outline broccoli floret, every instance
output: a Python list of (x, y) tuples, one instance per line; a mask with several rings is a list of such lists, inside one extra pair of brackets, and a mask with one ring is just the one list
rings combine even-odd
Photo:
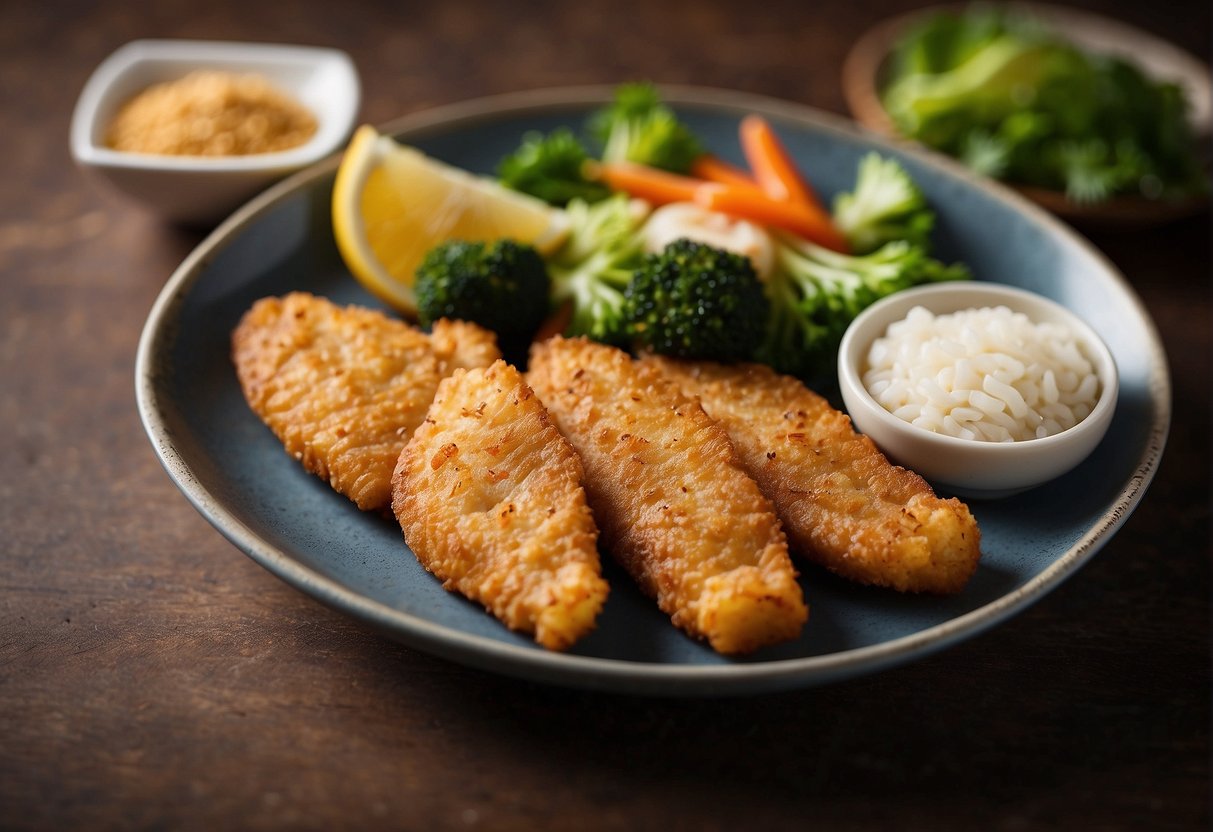
[(768, 281), (771, 314), (766, 336), (757, 353), (758, 359), (782, 372), (813, 382), (831, 378), (839, 344), (846, 328), (860, 312), (875, 301), (904, 288), (922, 283), (969, 278), (969, 272), (962, 264), (946, 265), (928, 256), (923, 248), (905, 241), (890, 242), (870, 254), (858, 256), (837, 253), (803, 240), (783, 236), (777, 244), (777, 266)]
[(662, 354), (685, 358), (727, 361), (750, 359), (763, 338), (770, 309), (769, 301), (749, 259), (743, 255), (686, 239), (679, 239), (668, 244), (661, 253), (648, 255), (625, 290), (624, 316), (630, 335), (636, 344)]
[(678, 173), (688, 172), (694, 160), (705, 151), (701, 142), (676, 116), (670, 108), (662, 103), (655, 87), (647, 83), (631, 83), (617, 88), (614, 102), (593, 115), (589, 124), (590, 134), (604, 144), (601, 159), (608, 162), (631, 161)]
[(537, 197), (555, 205), (563, 206), (577, 197), (591, 203), (601, 200), (610, 195), (610, 189), (602, 183), (588, 180), (583, 172), (589, 156), (582, 144), (568, 128), (559, 128), (546, 135), (536, 132), (526, 133), (518, 150), (500, 161), (497, 172), (500, 181), (508, 187)]
[(416, 271), (414, 288), (417, 296), (418, 317), (424, 327), (441, 318), (461, 319), (474, 322), (494, 331), (504, 355), (512, 358), (525, 348), (549, 312), (550, 279), (544, 261), (533, 247), (508, 239), (490, 243), (455, 240), (444, 242), (429, 251)]
[(564, 333), (570, 336), (583, 335), (606, 343), (621, 343), (625, 334), (622, 315), (624, 291), (643, 255), (643, 240), (638, 232), (648, 213), (625, 195), (617, 194), (601, 202), (590, 204), (580, 199), (572, 200), (565, 211), (569, 220), (569, 234), (563, 246), (549, 259), (548, 266), (552, 281), (552, 298), (557, 305), (568, 303), (571, 307), (571, 319)]
[(854, 254), (864, 254), (872, 252), (887, 242), (902, 240), (926, 247), (935, 218), (921, 191), (898, 161), (869, 152), (859, 163), (854, 192), (838, 194), (834, 202), (833, 217), (838, 228), (846, 237)]

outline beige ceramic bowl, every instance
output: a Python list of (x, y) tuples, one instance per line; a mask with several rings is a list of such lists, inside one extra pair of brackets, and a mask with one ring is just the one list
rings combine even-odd
[[(70, 136), (71, 150), (77, 165), (119, 192), (175, 223), (198, 224), (214, 223), (268, 185), (337, 151), (350, 136), (360, 104), (360, 83), (352, 61), (344, 52), (332, 49), (284, 45), (178, 40), (139, 40), (121, 47), (100, 65), (86, 83), (74, 110)], [(121, 105), (152, 84), (177, 79), (199, 68), (259, 74), (316, 114), (318, 131), (307, 143), (288, 150), (244, 156), (210, 157), (168, 156), (117, 151), (104, 144), (106, 130)]]
[[(856, 429), (870, 437), (893, 461), (910, 469), (946, 491), (967, 497), (992, 498), (1017, 493), (1051, 480), (1073, 469), (1095, 449), (1108, 429), (1114, 413), (1119, 389), (1117, 369), (1109, 348), (1081, 318), (1055, 302), (1022, 289), (992, 283), (964, 282), (927, 285), (899, 292), (873, 304), (856, 318), (845, 334), (839, 351), (838, 374), (843, 400)], [(904, 318), (913, 307), (922, 306), (936, 314), (1001, 305), (1025, 314), (1036, 323), (1057, 322), (1066, 324), (1075, 333), (1095, 365), (1100, 385), (1099, 400), (1089, 415), (1073, 427), (1049, 437), (1002, 443), (962, 439), (929, 431), (896, 417), (874, 399), (862, 382), (870, 346), (876, 338), (883, 336), (890, 324)]]

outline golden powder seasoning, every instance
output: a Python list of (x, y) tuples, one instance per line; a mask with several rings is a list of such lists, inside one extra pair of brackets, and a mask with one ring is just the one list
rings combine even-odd
[(151, 86), (125, 104), (110, 125), (105, 143), (115, 150), (164, 155), (219, 156), (258, 154), (284, 150), (306, 143), (317, 130), (316, 118), (309, 110), (258, 75), (211, 71), (195, 71), (180, 79)]

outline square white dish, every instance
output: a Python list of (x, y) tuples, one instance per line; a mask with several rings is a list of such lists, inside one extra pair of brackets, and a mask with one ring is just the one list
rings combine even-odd
[[(86, 83), (75, 107), (70, 132), (71, 154), (78, 165), (170, 221), (188, 224), (213, 223), (268, 185), (335, 152), (346, 142), (353, 128), (360, 104), (360, 84), (356, 68), (347, 53), (327, 48), (271, 44), (177, 40), (137, 40), (122, 46), (101, 63)], [(105, 131), (121, 106), (148, 86), (177, 79), (201, 68), (260, 76), (316, 114), (317, 131), (307, 143), (283, 151), (250, 155), (209, 157), (156, 155), (115, 150), (105, 145)]]

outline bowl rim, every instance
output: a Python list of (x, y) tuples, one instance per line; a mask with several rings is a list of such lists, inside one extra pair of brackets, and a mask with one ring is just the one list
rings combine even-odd
[[(354, 61), (347, 53), (337, 48), (276, 43), (183, 39), (137, 39), (121, 45), (94, 69), (81, 91), (73, 111), (69, 135), (70, 150), (78, 165), (101, 168), (183, 173), (225, 173), (286, 172), (314, 163), (339, 148), (352, 131), (361, 103), (361, 84)], [(343, 95), (329, 97), (321, 106), (309, 106), (317, 120), (317, 133), (301, 145), (276, 152), (212, 157), (141, 153), (111, 149), (94, 140), (96, 124), (119, 83), (149, 66), (181, 66), (182, 73), (201, 64), (220, 69), (241, 65), (260, 65), (266, 68), (303, 67), (331, 73), (343, 90)], [(298, 98), (296, 90), (287, 89)]]
[[(862, 311), (845, 331), (838, 353), (837, 371), (840, 387), (849, 388), (857, 400), (882, 427), (913, 441), (944, 449), (989, 457), (995, 460), (1027, 453), (1038, 454), (1082, 440), (1092, 432), (1104, 432), (1108, 427), (1119, 397), (1119, 372), (1113, 353), (1104, 340), (1080, 315), (1048, 297), (1019, 287), (985, 281), (971, 280), (929, 284), (909, 288), (883, 298)], [(1056, 434), (1008, 442), (977, 441), (926, 430), (894, 415), (876, 400), (863, 382), (860, 368), (870, 344), (913, 307), (922, 306), (937, 315), (973, 308), (1001, 304), (1019, 312), (1016, 303), (1046, 309), (1066, 322), (1090, 352), (1101, 387), (1097, 401), (1089, 414), (1074, 425)], [(955, 298), (957, 291), (989, 301), (961, 302), (945, 311), (931, 308), (930, 299)], [(878, 332), (879, 323), (892, 309), (905, 307), (901, 317), (890, 317)]]

